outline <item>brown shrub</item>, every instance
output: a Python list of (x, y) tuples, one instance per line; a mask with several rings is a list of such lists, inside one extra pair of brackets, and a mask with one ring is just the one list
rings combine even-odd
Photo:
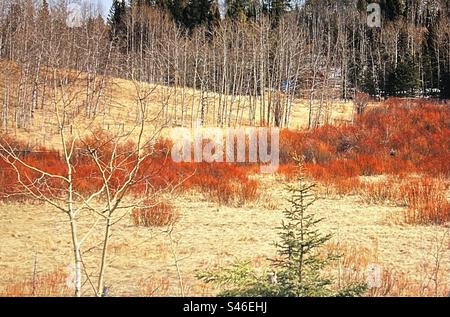
[(67, 275), (61, 268), (52, 272), (42, 274), (38, 274), (33, 278), (26, 279), (16, 282), (12, 282), (6, 285), (5, 289), (0, 294), (2, 296), (18, 297), (37, 296), (67, 296), (73, 293), (66, 284)]
[[(369, 267), (378, 266), (379, 272), (379, 279), (377, 283), (368, 288), (365, 295), (371, 297), (402, 296), (447, 296), (449, 290), (447, 285), (448, 281), (445, 270), (436, 266), (433, 258), (421, 264), (422, 268), (416, 268), (424, 272), (416, 276), (395, 270), (393, 267), (379, 262), (378, 258), (377, 251), (372, 248), (363, 247), (344, 243), (329, 243), (325, 245), (325, 252), (330, 252), (341, 255), (335, 268), (330, 274), (336, 274), (338, 286), (357, 284), (365, 284), (374, 279), (369, 273)], [(435, 280), (430, 276), (436, 276), (439, 275), (439, 280)]]
[(179, 218), (179, 213), (170, 203), (166, 202), (155, 202), (147, 199), (144, 203), (144, 207), (137, 207), (133, 209), (131, 213), (131, 217), (132, 221), (135, 226), (154, 227), (164, 226), (175, 223)]
[(167, 277), (155, 278), (151, 278), (145, 279), (141, 279), (138, 284), (140, 292), (140, 295), (147, 296), (145, 297), (162, 296), (167, 296), (169, 291), (170, 285), (169, 279)]
[(391, 179), (383, 181), (371, 182), (363, 182), (358, 190), (358, 192), (365, 203), (372, 204), (392, 204), (397, 205), (401, 204), (401, 198), (398, 187), (398, 182), (391, 178)]
[(240, 200), (241, 203), (245, 203), (250, 201), (254, 201), (258, 196), (258, 189), (259, 185), (257, 181), (255, 180), (248, 180), (248, 181), (241, 185), (240, 198), (239, 196)]
[(444, 180), (426, 177), (422, 178), (408, 178), (402, 179), (395, 177), (391, 177), (385, 181), (375, 182), (366, 182), (362, 184), (358, 191), (361, 196), (366, 203), (383, 204), (390, 203), (399, 206), (407, 206), (404, 212), (404, 219), (406, 223), (415, 224), (443, 224), (450, 221), (450, 204), (447, 200), (446, 196), (446, 192), (448, 185)]
[(407, 223), (420, 224), (442, 224), (450, 221), (450, 204), (447, 200), (445, 193), (447, 186), (443, 181), (429, 178), (424, 178), (411, 181), (405, 184), (400, 187), (400, 194), (404, 199), (408, 205), (408, 209), (405, 213), (405, 220)]

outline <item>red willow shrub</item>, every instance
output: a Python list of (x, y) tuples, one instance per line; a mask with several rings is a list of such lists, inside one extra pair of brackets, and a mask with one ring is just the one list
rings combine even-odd
[(285, 130), (281, 132), (280, 141), (280, 163), (285, 164), (292, 164), (291, 156), (295, 153), (303, 157), (306, 163), (307, 171), (315, 178), (320, 181), (359, 176), (365, 176), (385, 174), (421, 173), (433, 176), (450, 176), (450, 107), (423, 101), (417, 101), (396, 99), (389, 100), (379, 107), (369, 109), (355, 119), (354, 124), (335, 126), (326, 125), (310, 131), (301, 130), (297, 131)]
[(400, 194), (406, 202), (409, 207), (405, 213), (405, 220), (407, 223), (418, 224), (443, 224), (450, 221), (450, 204), (447, 200), (445, 193), (447, 186), (444, 182), (428, 178), (414, 180), (402, 185), (400, 188)]
[(361, 183), (357, 190), (364, 200), (369, 203), (388, 203), (406, 207), (404, 211), (404, 219), (406, 223), (417, 224), (444, 224), (450, 221), (450, 204), (447, 200), (446, 196), (446, 192), (448, 188), (448, 182), (444, 180), (428, 177), (416, 178), (418, 177), (408, 177), (404, 178), (394, 177), (390, 177), (384, 180), (372, 182), (365, 182)]
[[(241, 204), (258, 199), (258, 185), (257, 181), (250, 179), (248, 174), (256, 168), (242, 165), (223, 163), (174, 163), (170, 157), (170, 142), (163, 140), (146, 149), (152, 153), (143, 161), (131, 186), (129, 193), (133, 195), (144, 197), (152, 192), (169, 187), (176, 187), (181, 190), (194, 189), (201, 191), (209, 198), (224, 204)], [(73, 158), (73, 178), (74, 188), (79, 194), (88, 195), (94, 193), (102, 188), (104, 181), (97, 165), (108, 166), (114, 151), (113, 170), (105, 170), (105, 176), (108, 180), (110, 191), (113, 195), (128, 178), (137, 158), (133, 151), (133, 144), (129, 143), (122, 144), (115, 148), (113, 140), (107, 133), (97, 132), (94, 137), (87, 138), (77, 144)], [(21, 143), (3, 139), (5, 143), (12, 144), (24, 154), (19, 157), (24, 163), (34, 166), (52, 175), (67, 176), (67, 167), (63, 157), (56, 151), (51, 151), (44, 149), (27, 149), (26, 145)], [(35, 193), (42, 193), (57, 196), (62, 196), (66, 194), (67, 185), (64, 180), (53, 178), (32, 170), (17, 161), (15, 165), (19, 171), (23, 183), (30, 186)], [(4, 200), (16, 200), (28, 197), (18, 180), (16, 171), (10, 164), (0, 157), (0, 198)]]
[[(22, 200), (27, 195), (21, 183), (28, 186), (33, 193), (44, 193), (57, 196), (62, 194), (61, 189), (63, 181), (60, 179), (52, 178), (26, 167), (26, 165), (30, 165), (54, 175), (65, 175), (65, 167), (59, 156), (58, 152), (39, 148), (31, 150), (19, 143), (14, 143), (13, 149), (16, 154), (24, 163), (15, 162), (13, 166), (3, 159), (4, 152), (0, 158), (0, 199), (7, 200)], [(19, 183), (18, 173), (20, 176), (20, 181)], [(11, 161), (13, 159), (5, 158)]]
[[(355, 119), (354, 124), (336, 126), (326, 125), (310, 131), (282, 130), (280, 137), (280, 162), (286, 166), (280, 166), (280, 172), (293, 177), (296, 173), (292, 160), (294, 153), (304, 158), (306, 171), (315, 179), (324, 183), (338, 186), (341, 193), (352, 191), (357, 184), (356, 177), (386, 174), (396, 174), (421, 173), (433, 176), (450, 177), (450, 107), (430, 103), (426, 101), (407, 101), (395, 99), (387, 101), (384, 105), (369, 109)], [(258, 198), (258, 183), (248, 176), (256, 171), (255, 165), (217, 163), (174, 163), (170, 157), (171, 143), (165, 139), (147, 148), (154, 153), (143, 162), (131, 187), (130, 192), (135, 195), (146, 195), (155, 190), (173, 186), (183, 190), (194, 189), (201, 191), (209, 198), (223, 204), (241, 204)], [(102, 177), (92, 157), (93, 152), (102, 166), (107, 165), (114, 150), (114, 140), (105, 132), (99, 131), (78, 143), (74, 157), (74, 186), (77, 191), (84, 194), (92, 193), (100, 189), (103, 185)], [(66, 175), (67, 168), (63, 159), (58, 152), (41, 149), (30, 149), (24, 144), (11, 140), (7, 140), (10, 145), (20, 150), (23, 161), (56, 175)], [(110, 178), (109, 187), (114, 192), (128, 178), (131, 169), (136, 160), (131, 143), (125, 143), (115, 149), (115, 169), (105, 175)], [(16, 164), (25, 184), (35, 184), (35, 190), (54, 195), (64, 195), (64, 181), (43, 176), (26, 168), (20, 164)], [(16, 195), (21, 189), (15, 170), (6, 162), (0, 158), (0, 193), (4, 199), (19, 199), (20, 195)]]
[[(282, 131), (280, 139), (280, 161), (284, 164), (292, 164), (292, 154), (303, 157), (306, 171), (311, 177), (325, 185), (330, 192), (342, 194), (361, 193), (370, 200), (402, 202), (406, 205), (405, 220), (410, 223), (431, 223), (440, 224), (450, 221), (449, 203), (445, 196), (445, 189), (436, 179), (450, 177), (450, 109), (448, 105), (438, 104), (423, 100), (388, 99), (383, 105), (369, 109), (355, 119), (354, 124), (335, 126), (326, 125), (310, 131)], [(392, 179), (387, 182), (372, 184), (361, 183), (359, 176), (383, 175), (402, 176), (393, 183)], [(399, 180), (407, 174), (419, 174), (422, 178), (404, 183)], [(290, 171), (288, 167), (282, 167), (279, 172)]]
[(185, 188), (197, 188), (208, 195), (210, 199), (216, 199), (219, 203), (228, 204), (236, 203), (237, 204), (242, 204), (246, 202), (255, 200), (257, 196), (258, 183), (256, 181), (249, 179), (248, 172), (244, 166), (235, 165), (226, 163), (216, 163), (212, 164), (204, 163), (199, 163), (195, 165), (188, 164), (191, 168), (195, 166), (196, 170), (196, 173), (184, 183)]

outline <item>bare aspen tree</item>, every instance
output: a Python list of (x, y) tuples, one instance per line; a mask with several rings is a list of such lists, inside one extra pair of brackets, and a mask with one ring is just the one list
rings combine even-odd
[[(53, 174), (38, 165), (29, 162), (20, 156), (17, 148), (3, 136), (0, 145), (0, 157), (15, 171), (20, 189), (16, 192), (7, 195), (24, 195), (28, 197), (45, 203), (67, 215), (69, 223), (72, 242), (75, 275), (74, 292), (75, 296), (82, 296), (83, 255), (83, 244), (94, 231), (103, 231), (103, 236), (100, 261), (98, 265), (97, 282), (96, 286), (91, 285), (96, 296), (101, 296), (105, 285), (105, 273), (107, 269), (108, 251), (112, 228), (113, 224), (124, 217), (123, 213), (141, 204), (144, 198), (127, 198), (130, 188), (138, 182), (138, 173), (143, 162), (153, 154), (151, 146), (160, 130), (156, 124), (152, 134), (145, 133), (146, 126), (151, 123), (157, 123), (156, 119), (150, 120), (148, 108), (148, 99), (153, 90), (136, 85), (138, 100), (135, 110), (143, 114), (135, 127), (129, 132), (120, 131), (106, 135), (107, 139), (98, 142), (106, 142), (113, 151), (108, 155), (102, 152), (102, 146), (94, 142), (89, 142), (90, 138), (96, 139), (99, 134), (98, 129), (87, 135), (77, 134), (73, 137), (67, 128), (68, 124), (67, 117), (76, 100), (69, 88), (61, 88), (60, 83), (65, 78), (59, 78), (55, 69), (53, 78), (54, 108), (54, 114), (57, 120), (62, 156), (66, 169), (63, 174)], [(101, 187), (92, 193), (87, 194), (77, 189), (75, 182), (74, 175), (77, 157), (80, 153), (83, 157), (96, 166), (101, 183)], [(90, 228), (82, 235), (79, 230), (78, 217), (82, 211), (91, 213), (96, 219)], [(127, 176), (119, 183), (113, 179), (116, 172), (125, 168), (128, 170)], [(120, 151), (120, 146), (130, 140), (134, 141), (133, 145), (126, 152)], [(40, 176), (37, 182), (27, 177), (30, 170)], [(52, 186), (57, 193), (49, 193), (44, 190), (48, 186)], [(156, 193), (145, 193), (145, 198)], [(58, 185), (49, 185), (56, 180)], [(87, 272), (86, 277), (91, 280)]]

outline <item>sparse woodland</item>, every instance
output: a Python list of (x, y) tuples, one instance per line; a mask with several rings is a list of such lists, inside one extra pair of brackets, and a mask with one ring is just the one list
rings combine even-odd
[[(311, 109), (308, 125), (312, 127), (324, 122), (322, 105), (331, 98), (353, 99), (357, 92), (365, 92), (377, 97), (396, 96), (433, 96), (448, 97), (450, 65), (449, 1), (382, 1), (382, 28), (367, 27), (367, 1), (308, 1), (303, 5), (294, 6), (284, 1), (263, 2), (261, 6), (249, 1), (229, 1), (224, 17), (220, 18), (217, 5), (214, 1), (197, 2), (205, 13), (193, 14), (199, 11), (182, 2), (168, 3), (161, 1), (132, 1), (128, 4), (115, 0), (107, 21), (95, 12), (95, 7), (85, 7), (84, 19), (79, 27), (69, 28), (65, 22), (68, 16), (67, 8), (60, 2), (50, 8), (45, 0), (36, 6), (32, 0), (2, 1), (0, 12), (0, 57), (18, 63), (19, 78), (17, 82), (2, 82), (3, 92), (2, 122), (5, 129), (8, 125), (26, 127), (32, 121), (34, 112), (47, 104), (49, 88), (57, 81), (62, 85), (78, 80), (82, 81), (84, 102), (73, 115), (80, 113), (89, 117), (107, 110), (109, 103), (105, 89), (109, 75), (173, 87), (159, 99), (162, 106), (172, 99), (174, 106), (163, 110), (163, 115), (168, 124), (190, 126), (195, 119), (210, 125), (235, 126), (243, 123), (289, 127), (292, 99), (301, 97), (309, 100)], [(71, 74), (52, 73), (51, 69), (72, 70)], [(189, 98), (193, 91), (189, 88), (197, 89), (200, 97), (193, 99)], [(4, 79), (9, 78), (11, 70), (3, 66)]]
[[(275, 294), (283, 296), (336, 295), (347, 286), (356, 286), (343, 295), (393, 296), (414, 295), (440, 296), (448, 294), (450, 267), (448, 250), (450, 150), (450, 0), (380, 0), (382, 28), (372, 28), (367, 25), (367, 0), (330, 1), (326, 0), (289, 1), (281, 0), (226, 0), (223, 7), (214, 0), (174, 1), (114, 1), (108, 17), (101, 16), (94, 6), (84, 6), (79, 26), (68, 26), (69, 11), (65, 1), (3, 0), (0, 6), (0, 213), (10, 215), (8, 210), (17, 204), (57, 211), (65, 230), (71, 246), (53, 243), (70, 251), (63, 258), (73, 264), (73, 287), (66, 286), (66, 274), (59, 268), (38, 275), (35, 255), (31, 279), (28, 270), (24, 279), (0, 280), (1, 296), (46, 295), (109, 296), (109, 287), (122, 285), (115, 263), (123, 251), (127, 260), (142, 251), (160, 255), (159, 273), (171, 263), (172, 273), (142, 280), (142, 274), (150, 275), (148, 265), (122, 294), (157, 295), (227, 294), (227, 288), (205, 289), (188, 279), (198, 274), (196, 264), (215, 279), (244, 276), (243, 285), (231, 285), (231, 294)], [(264, 274), (255, 280), (246, 279), (254, 273), (250, 264), (213, 272), (204, 259), (194, 258), (222, 246), (227, 236), (250, 249), (260, 241), (249, 233), (234, 238), (220, 221), (271, 236), (264, 218), (280, 220), (274, 210), (282, 211), (286, 201), (293, 205), (284, 212), (288, 219), (310, 221), (296, 195), (309, 195), (310, 186), (299, 188), (293, 180), (298, 179), (298, 162), (303, 166), (302, 177), (317, 183), (317, 195), (325, 200), (323, 222), (327, 223), (329, 205), (352, 202), (342, 215), (336, 209), (329, 230), (344, 230), (350, 238), (365, 233), (359, 241), (366, 246), (368, 238), (378, 241), (377, 229), (396, 231), (402, 245), (391, 246), (385, 241), (386, 254), (358, 245), (352, 246), (338, 235), (309, 240), (320, 252), (311, 254), (313, 268), (305, 273), (312, 285), (296, 278), (296, 266), (303, 261), (303, 241), (289, 236), (289, 232), (306, 233), (289, 223), (283, 224), (285, 243), (274, 256), (282, 282), (266, 281)], [(271, 181), (258, 174), (257, 163), (174, 163), (169, 157), (173, 141), (161, 133), (166, 128), (199, 126), (223, 128), (249, 126), (280, 127), (280, 168)], [(411, 258), (420, 263), (420, 275), (409, 277), (397, 265), (411, 238)], [(367, 265), (387, 261), (378, 287), (366, 289), (367, 274), (363, 272)], [(326, 269), (321, 257), (322, 250), (338, 252), (336, 273), (332, 265), (330, 279), (315, 274), (314, 268)], [(330, 110), (340, 102), (352, 103), (351, 113), (341, 121), (331, 120)], [(274, 258), (264, 245), (249, 261), (264, 272), (267, 258)], [(418, 233), (427, 237), (436, 234), (428, 253), (417, 255)], [(375, 230), (368, 229), (364, 208), (390, 209), (384, 216), (370, 215)], [(217, 268), (235, 254), (219, 251)], [(293, 113), (303, 106), (303, 126), (294, 121)], [(165, 238), (150, 247), (147, 240), (162, 233)], [(294, 198), (286, 198), (281, 183), (287, 182)], [(184, 242), (182, 231), (201, 235)], [(353, 216), (361, 231), (344, 222)], [(125, 267), (140, 267), (140, 258), (132, 264), (125, 262)], [(208, 236), (211, 230), (218, 230), (220, 239)], [(300, 249), (296, 254), (286, 254), (288, 247)], [(326, 281), (327, 288), (314, 287)], [(135, 250), (130, 241), (139, 240)], [(11, 224), (9, 216), (0, 222)]]

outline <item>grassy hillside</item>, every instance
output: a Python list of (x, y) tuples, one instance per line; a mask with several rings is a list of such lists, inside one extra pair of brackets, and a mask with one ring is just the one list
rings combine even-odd
[[(153, 85), (116, 78), (97, 76), (95, 80), (89, 78), (87, 74), (70, 70), (55, 70), (43, 68), (39, 76), (40, 80), (37, 86), (37, 106), (24, 124), (19, 125), (13, 121), (18, 114), (18, 103), (20, 92), (25, 94), (23, 107), (28, 108), (32, 101), (33, 81), (30, 77), (21, 81), (25, 66), (3, 60), (0, 63), (0, 104), (3, 105), (2, 114), (6, 112), (5, 99), (8, 94), (8, 123), (2, 126), (3, 130), (31, 143), (50, 147), (59, 145), (56, 105), (60, 115), (66, 107), (67, 133), (82, 134), (87, 130), (101, 129), (130, 131), (134, 128), (139, 114), (138, 107), (139, 96), (146, 96), (144, 102), (147, 108), (147, 130), (150, 135), (155, 127), (165, 127), (163, 134), (167, 135), (168, 129), (174, 126), (191, 126), (192, 118), (198, 119), (202, 103), (206, 112), (203, 126), (217, 126), (217, 118), (214, 118), (212, 109), (216, 109), (225, 102), (231, 109), (230, 126), (249, 126), (254, 124), (250, 120), (251, 103), (258, 110), (261, 99), (253, 100), (247, 96), (222, 96), (216, 93), (206, 92), (188, 88)], [(350, 121), (353, 115), (353, 103), (336, 100), (322, 102), (319, 122), (337, 123)], [(293, 99), (289, 128), (304, 128), (308, 123), (309, 101), (302, 99)], [(313, 115), (318, 115), (319, 105), (317, 101), (312, 104)], [(53, 78), (57, 78), (54, 84), (58, 87), (54, 90), (52, 84), (44, 86), (43, 82), (53, 82)], [(261, 123), (259, 111), (255, 113), (256, 124)], [(87, 99), (91, 105), (96, 106), (95, 110), (88, 110)], [(271, 91), (266, 91), (266, 103), (271, 96)], [(90, 86), (88, 95), (88, 81)], [(224, 125), (229, 126), (227, 121)]]

